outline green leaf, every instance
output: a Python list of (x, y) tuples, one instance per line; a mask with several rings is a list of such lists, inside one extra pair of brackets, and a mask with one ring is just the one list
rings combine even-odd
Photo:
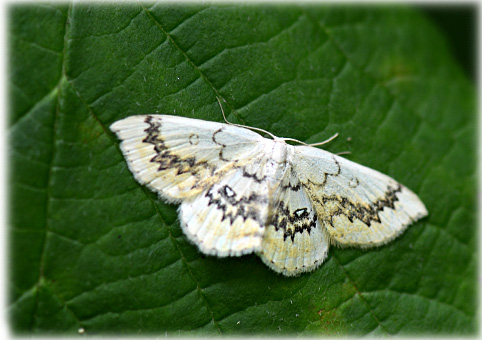
[[(15, 333), (40, 334), (52, 333), (75, 334), (82, 328), (87, 334), (285, 334), (366, 335), (419, 334), (472, 335), (477, 332), (476, 173), (475, 91), (449, 53), (444, 39), (419, 12), (405, 7), (260, 5), (90, 4), (41, 4), (10, 5), (9, 86), (9, 241), (9, 324)], [(119, 142), (107, 127), (115, 121), (130, 115), (160, 113), (223, 121), (215, 96), (223, 98), (230, 121), (262, 128), (280, 136), (318, 143), (338, 131), (342, 136), (325, 147), (332, 152), (351, 151), (347, 158), (386, 173), (415, 191), (427, 205), (429, 216), (409, 228), (401, 237), (385, 246), (370, 250), (330, 248), (328, 260), (316, 271), (292, 279), (269, 270), (255, 255), (230, 258), (203, 256), (185, 238), (177, 221), (176, 205), (167, 205), (133, 179), (120, 152)]]

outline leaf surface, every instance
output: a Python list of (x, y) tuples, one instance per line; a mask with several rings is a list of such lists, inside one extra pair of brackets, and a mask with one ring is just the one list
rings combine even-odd
[[(75, 334), (81, 328), (88, 334), (300, 334), (351, 335), (434, 334), (460, 335), (476, 333), (476, 216), (475, 91), (448, 52), (444, 38), (416, 11), (404, 7), (259, 5), (91, 4), (42, 4), (10, 6), (9, 122), (9, 241), (10, 326), (15, 332)], [(214, 121), (223, 121), (216, 97), (224, 99), (229, 121), (265, 129), (277, 135), (315, 143), (339, 132), (341, 137), (326, 146), (328, 152), (352, 151), (345, 157), (390, 175), (416, 192), (427, 206), (430, 216), (410, 227), (401, 237), (385, 246), (369, 250), (331, 248), (328, 258), (320, 269), (293, 279), (271, 272), (255, 255), (224, 259), (202, 255), (185, 239), (177, 220), (176, 205), (167, 205), (133, 179), (120, 152), (118, 141), (108, 128), (113, 122), (130, 115), (153, 113), (171, 114)]]

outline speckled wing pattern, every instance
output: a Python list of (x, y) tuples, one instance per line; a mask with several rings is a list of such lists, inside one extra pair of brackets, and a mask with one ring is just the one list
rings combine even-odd
[(205, 254), (220, 256), (236, 256), (256, 252), (270, 268), (287, 276), (292, 276), (315, 269), (325, 261), (330, 245), (368, 247), (385, 244), (398, 236), (413, 222), (427, 215), (427, 209), (414, 193), (388, 176), (320, 149), (305, 145), (291, 146), (281, 138), (267, 139), (250, 130), (232, 125), (166, 115), (130, 116), (111, 125), (111, 129), (121, 141), (120, 146), (129, 168), (138, 182), (152, 190), (168, 202), (180, 203), (179, 212), (180, 224), (186, 236)]

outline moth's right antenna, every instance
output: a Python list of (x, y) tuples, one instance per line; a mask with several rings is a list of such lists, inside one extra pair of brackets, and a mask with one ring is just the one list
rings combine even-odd
[(338, 133), (335, 133), (333, 136), (324, 141), (316, 143), (310, 144), (308, 145), (313, 146), (319, 146), (327, 143), (333, 140), (337, 137), (338, 137)]

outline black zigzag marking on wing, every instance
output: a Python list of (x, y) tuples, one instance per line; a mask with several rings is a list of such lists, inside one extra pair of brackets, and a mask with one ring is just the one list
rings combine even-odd
[[(237, 198), (236, 192), (231, 188), (226, 185), (216, 191), (213, 186), (206, 192), (205, 196), (209, 199), (208, 206), (215, 205), (217, 209), (221, 210), (223, 214), (221, 221), (229, 218), (231, 225), (238, 216), (241, 216), (245, 222), (248, 218), (255, 220), (259, 224), (262, 229), (265, 225), (265, 221), (261, 217), (258, 205), (263, 204), (268, 204), (268, 197), (264, 195), (261, 195), (255, 192), (251, 192), (249, 196), (245, 196)], [(228, 212), (228, 207), (234, 210)]]
[(165, 142), (160, 133), (161, 123), (161, 118), (154, 119), (152, 116), (146, 116), (145, 123), (149, 124), (149, 128), (145, 129), (146, 135), (142, 142), (154, 145), (154, 150), (157, 154), (149, 161), (158, 164), (158, 171), (164, 171), (170, 169), (177, 169), (177, 175), (183, 174), (189, 172), (195, 177), (201, 169), (210, 169), (212, 174), (215, 170), (215, 168), (205, 161), (199, 161), (194, 157), (183, 158), (178, 155), (172, 153), (170, 149), (165, 144)]
[(340, 215), (346, 215), (352, 224), (355, 219), (360, 220), (370, 228), (372, 222), (376, 222), (381, 223), (379, 213), (383, 211), (386, 208), (395, 209), (395, 203), (399, 200), (396, 194), (402, 191), (402, 186), (399, 185), (395, 188), (389, 187), (383, 197), (370, 204), (357, 203), (352, 201), (348, 197), (332, 196), (327, 196), (322, 198), (322, 200), (316, 200), (319, 205), (326, 206), (331, 202), (335, 202), (338, 208), (335, 210), (328, 213), (323, 220), (328, 223), (334, 228), (333, 218)]
[(285, 207), (285, 203), (281, 201), (276, 211), (276, 213), (272, 218), (270, 223), (275, 229), (277, 232), (280, 229), (284, 230), (284, 234), (283, 236), (285, 241), (289, 237), (293, 243), (296, 233), (302, 233), (306, 230), (310, 234), (311, 230), (316, 227), (317, 220), (318, 218), (316, 212), (313, 211), (313, 217), (309, 219), (311, 208), (301, 208), (297, 210), (291, 214), (288, 207)]

